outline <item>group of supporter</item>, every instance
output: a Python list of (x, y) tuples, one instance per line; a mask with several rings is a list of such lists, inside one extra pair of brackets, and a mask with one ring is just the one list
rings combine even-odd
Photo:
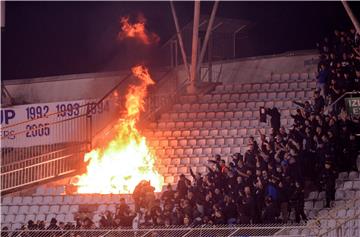
[[(176, 186), (168, 185), (160, 195), (156, 195), (150, 183), (144, 180), (134, 189), (133, 198), (136, 207), (132, 209), (122, 197), (115, 213), (106, 210), (98, 223), (93, 223), (91, 216), (76, 220), (76, 224), (58, 223), (55, 218), (47, 229), (58, 230), (76, 229), (113, 228), (168, 227), (173, 225), (192, 226), (220, 224), (249, 224), (298, 223), (308, 221), (304, 211), (305, 188), (309, 182), (316, 185), (318, 191), (326, 191), (326, 207), (330, 207), (335, 194), (335, 182), (338, 172), (357, 170), (356, 161), (359, 154), (359, 138), (355, 135), (360, 133), (359, 118), (347, 114), (341, 105), (330, 113), (325, 112), (326, 104), (333, 103), (344, 91), (360, 90), (359, 41), (353, 29), (348, 33), (336, 31), (332, 38), (326, 38), (318, 45), (321, 55), (319, 67), (318, 86), (311, 101), (294, 101), (299, 107), (292, 116), (294, 123), (288, 130), (280, 125), (280, 112), (275, 108), (266, 108), (266, 116), (271, 116), (272, 133), (268, 137), (259, 130), (259, 140), (251, 136), (248, 140), (248, 150), (243, 154), (237, 153), (227, 158), (218, 154), (208, 160), (206, 173), (197, 173), (189, 166), (191, 178), (182, 174)], [(30, 223), (23, 228), (32, 229), (46, 229), (44, 223)]]
[[(356, 91), (360, 91), (360, 36), (356, 32), (354, 28), (348, 31), (343, 31), (335, 30), (333, 36), (324, 38), (317, 46), (320, 54), (320, 60), (318, 68), (317, 85), (318, 88), (328, 104), (330, 104), (335, 101), (345, 92)], [(334, 109), (339, 112), (344, 105), (343, 103), (338, 103)]]

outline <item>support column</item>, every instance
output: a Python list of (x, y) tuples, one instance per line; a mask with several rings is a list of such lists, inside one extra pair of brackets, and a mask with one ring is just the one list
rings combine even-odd
[(191, 59), (192, 61), (190, 73), (190, 84), (188, 88), (188, 93), (195, 93), (196, 91), (196, 85), (195, 85), (197, 71), (196, 69), (197, 65), (197, 61), (198, 41), (198, 32), (199, 28), (200, 8), (200, 2), (199, 0), (195, 0), (194, 5), (194, 16), (193, 29), (192, 48), (192, 57)]
[(347, 1), (345, 0), (343, 0), (341, 1), (348, 15), (354, 26), (357, 33), (360, 34), (360, 27), (359, 23), (357, 19), (354, 15)]
[(210, 35), (211, 35), (213, 29), (213, 25), (215, 18), (219, 2), (220, 1), (215, 1), (210, 18), (207, 28), (207, 29), (202, 47), (197, 67), (197, 71), (199, 71), (205, 55), (206, 50)]
[(186, 53), (185, 51), (183, 42), (182, 37), (180, 30), (176, 13), (175, 8), (173, 2), (174, 1), (170, 1), (170, 4), (174, 21), (176, 29), (177, 35), (177, 36), (179, 43), (183, 60), (184, 65), (187, 75), (188, 75), (188, 79), (190, 79), (190, 73), (187, 61)]

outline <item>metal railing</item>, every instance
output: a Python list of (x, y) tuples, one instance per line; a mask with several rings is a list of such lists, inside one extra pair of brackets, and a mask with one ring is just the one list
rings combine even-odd
[(343, 94), (329, 105), (323, 110), (327, 113), (334, 111), (333, 110), (334, 106), (347, 96), (350, 95), (350, 96), (355, 95), (360, 95), (360, 91), (355, 91), (353, 92), (346, 92)]
[(76, 171), (81, 167), (81, 163), (79, 162), (83, 157), (86, 147), (81, 143), (75, 151), (70, 150), (68, 154), (64, 154), (55, 158), (49, 160), (36, 163), (22, 167), (13, 169), (0, 174), (1, 180), (1, 192), (4, 193), (24, 186), (29, 185), (43, 181), (52, 178), (58, 177), (63, 175), (72, 173)]
[[(313, 230), (311, 230), (304, 226), (259, 225), (222, 225), (212, 226), (207, 225), (207, 226), (188, 227), (180, 226), (174, 226), (162, 227), (147, 229), (88, 229), (66, 230), (27, 230), (25, 227), (23, 230), (3, 231), (1, 233), (6, 233), (10, 236), (30, 236), (43, 237), (47, 236), (66, 237), (74, 236), (89, 237), (158, 237), (162, 236), (179, 237), (219, 237), (252, 236), (293, 236), (291, 237), (300, 236), (317, 236)], [(279, 229), (285, 229), (289, 234), (276, 234)]]
[(319, 237), (347, 237), (360, 236), (360, 213), (359, 213), (354, 216), (346, 219), (335, 226), (328, 229), (322, 233), (319, 234)]

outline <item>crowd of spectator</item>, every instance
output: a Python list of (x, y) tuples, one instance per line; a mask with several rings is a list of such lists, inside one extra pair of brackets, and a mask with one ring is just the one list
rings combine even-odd
[[(317, 45), (320, 55), (320, 60), (318, 68), (317, 86), (328, 105), (335, 101), (345, 92), (356, 91), (360, 91), (360, 36), (356, 33), (355, 29), (352, 29), (347, 32), (343, 31), (335, 30), (332, 37), (326, 37), (319, 43)], [(344, 107), (344, 103), (338, 103), (334, 108), (337, 113)]]
[[(360, 90), (359, 39), (355, 37), (355, 32), (352, 30), (347, 33), (336, 31), (332, 39), (326, 38), (318, 45), (321, 53), (321, 61), (319, 65), (318, 88), (314, 93), (313, 101), (294, 101), (299, 107), (293, 117), (294, 123), (288, 130), (281, 126), (279, 113), (276, 108), (266, 109), (266, 114), (271, 117), (272, 132), (268, 137), (259, 130), (259, 139), (249, 138), (247, 151), (243, 154), (237, 153), (225, 158), (218, 155), (208, 161), (206, 174), (196, 173), (189, 167), (192, 178), (181, 175), (175, 189), (170, 183), (158, 198), (149, 182), (143, 181), (136, 188), (133, 194), (134, 210), (122, 198), (115, 212), (105, 211), (98, 224), (88, 217), (76, 220), (76, 224), (57, 223), (55, 218), (47, 229), (55, 230), (109, 228), (132, 228), (161, 226), (168, 227), (174, 225), (191, 226), (221, 224), (264, 224), (297, 222), (307, 222), (307, 217), (304, 211), (306, 181), (314, 183), (318, 190), (326, 193), (326, 207), (330, 207), (335, 193), (335, 180), (339, 171), (357, 170), (356, 161), (359, 151), (359, 138), (355, 135), (360, 133), (359, 119), (346, 113), (341, 105), (331, 113), (325, 113), (324, 109), (326, 105), (336, 100), (344, 91)], [(24, 228), (45, 230), (44, 222), (35, 223), (31, 221)], [(293, 212), (295, 219), (289, 218)]]

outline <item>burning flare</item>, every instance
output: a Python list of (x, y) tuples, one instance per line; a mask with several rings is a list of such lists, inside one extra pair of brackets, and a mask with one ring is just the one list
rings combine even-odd
[(115, 138), (110, 141), (104, 148), (97, 148), (86, 154), (83, 161), (88, 162), (86, 173), (80, 176), (75, 184), (78, 188), (78, 193), (100, 193), (104, 194), (115, 193), (132, 193), (138, 183), (143, 180), (150, 181), (151, 185), (154, 186), (156, 191), (161, 191), (163, 183), (163, 178), (155, 169), (154, 165), (155, 161), (155, 157), (150, 151), (146, 143), (146, 139), (136, 128), (136, 123), (139, 119), (140, 112), (144, 110), (144, 99), (147, 93), (147, 86), (155, 84), (151, 78), (147, 69), (142, 66), (137, 66), (132, 68), (132, 73), (142, 82), (138, 85), (131, 85), (126, 96), (126, 103), (127, 115), (123, 118), (119, 119), (114, 128), (116, 132)]
[(129, 21), (129, 17), (127, 15), (126, 17), (122, 17), (120, 21), (121, 27), (122, 32), (119, 32), (118, 37), (119, 40), (123, 40), (126, 38), (133, 38), (137, 39), (146, 45), (159, 42), (159, 36), (154, 33), (147, 31), (145, 25), (146, 27), (146, 20), (144, 17), (140, 16), (137, 17), (138, 22), (133, 24), (132, 25)]

